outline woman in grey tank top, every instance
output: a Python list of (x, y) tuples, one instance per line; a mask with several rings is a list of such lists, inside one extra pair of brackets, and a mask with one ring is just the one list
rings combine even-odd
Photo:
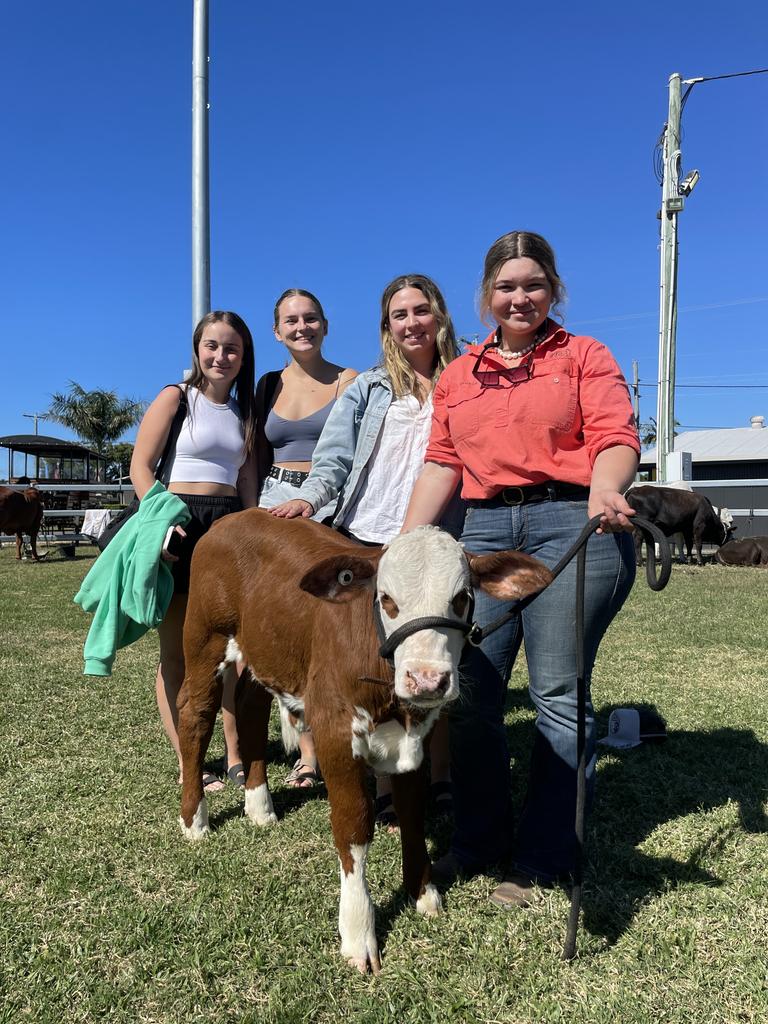
[[(289, 360), (284, 369), (266, 374), (259, 380), (256, 392), (257, 414), (257, 458), (259, 482), (259, 507), (271, 508), (297, 496), (299, 487), (311, 468), (312, 453), (336, 399), (357, 375), (357, 371), (329, 362), (322, 354), (322, 344), (329, 328), (320, 301), (311, 293), (302, 289), (290, 289), (282, 294), (275, 304), (273, 329), (277, 341), (285, 346)], [(300, 756), (285, 782), (290, 786), (303, 789), (319, 782), (315, 752), (310, 733), (303, 733), (300, 739)], [(317, 511), (313, 517), (320, 522), (333, 513), (335, 501)]]

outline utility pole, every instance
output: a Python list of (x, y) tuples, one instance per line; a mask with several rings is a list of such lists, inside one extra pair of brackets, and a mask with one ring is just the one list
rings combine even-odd
[[(669, 102), (668, 119), (659, 142), (662, 147), (661, 172), (662, 189), (660, 262), (661, 266), (658, 391), (657, 404), (657, 480), (662, 483), (667, 480), (667, 457), (674, 448), (674, 422), (677, 306), (677, 278), (678, 256), (677, 219), (684, 206), (685, 198), (690, 194), (700, 178), (699, 170), (693, 170), (680, 180), (681, 165), (680, 132), (681, 114), (691, 90), (698, 83), (750, 76), (768, 74), (768, 68), (712, 76), (703, 76), (682, 80), (678, 72), (669, 77)], [(681, 100), (681, 84), (688, 87)]]
[(208, 0), (193, 0), (193, 78), (192, 143), (192, 311), (193, 329), (210, 308), (210, 235), (208, 125)]
[(669, 78), (669, 108), (663, 143), (663, 175), (661, 212), (659, 352), (657, 407), (657, 482), (664, 483), (667, 479), (667, 456), (674, 447), (674, 405), (677, 308), (677, 272), (678, 254), (677, 221), (684, 202), (679, 190), (681, 159), (680, 143), (681, 75), (675, 72)]
[(38, 436), (38, 420), (46, 418), (46, 414), (32, 413), (34, 414), (22, 414), (23, 417), (32, 419), (34, 422), (34, 434)]
[(633, 374), (632, 399), (635, 422), (635, 426), (639, 431), (640, 423), (640, 406), (639, 402), (640, 398), (639, 391), (639, 366), (638, 361), (633, 360), (632, 364)]

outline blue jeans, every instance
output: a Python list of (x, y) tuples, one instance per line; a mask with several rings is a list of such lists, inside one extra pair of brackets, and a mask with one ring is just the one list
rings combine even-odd
[[(575, 593), (576, 567), (575, 557), (554, 583), (517, 616), (486, 638), (480, 648), (467, 647), (463, 662), (461, 695), (449, 710), (455, 826), (452, 848), (457, 861), (471, 871), (500, 860), (511, 859), (512, 866), (545, 883), (570, 874), (575, 863), (576, 743)], [(514, 548), (533, 556), (551, 568), (571, 546), (587, 522), (586, 502), (550, 501), (514, 507), (469, 507), (460, 542), (474, 554)], [(599, 643), (632, 587), (635, 572), (633, 540), (627, 533), (594, 535), (588, 540), (585, 600), (585, 657), (587, 684), (587, 776), (590, 792), (594, 782), (594, 717), (588, 686)], [(510, 757), (503, 720), (508, 679), (523, 637), (528, 665), (530, 694), (537, 711), (534, 745), (526, 800), (514, 833), (510, 793)], [(484, 626), (502, 614), (509, 605), (476, 590), (475, 620)]]

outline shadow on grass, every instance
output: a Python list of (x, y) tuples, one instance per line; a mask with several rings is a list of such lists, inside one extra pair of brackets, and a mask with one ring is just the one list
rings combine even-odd
[[(651, 900), (676, 887), (688, 884), (719, 886), (723, 881), (707, 867), (736, 833), (768, 833), (768, 820), (764, 808), (768, 792), (768, 748), (751, 730), (724, 728), (711, 731), (670, 732), (666, 740), (625, 750), (610, 750), (611, 763), (603, 763), (598, 772), (594, 808), (587, 820), (583, 920), (585, 929), (613, 944), (627, 930), (639, 909)], [(638, 849), (661, 827), (689, 816), (717, 810), (730, 802), (738, 805), (739, 824), (719, 831), (694, 848), (685, 861), (669, 857), (655, 857)], [(514, 806), (518, 811), (524, 798), (535, 726), (531, 717), (506, 728), (513, 757), (512, 780)], [(507, 708), (532, 710), (525, 688), (510, 689)], [(601, 709), (596, 734), (603, 737), (612, 705)], [(635, 708), (656, 711), (655, 706), (646, 703)], [(597, 746), (599, 757), (608, 756), (604, 747)]]
[(30, 565), (39, 567), (50, 566), (57, 566), (63, 562), (68, 563), (83, 561), (95, 561), (98, 552), (89, 553), (85, 552), (68, 555), (57, 549), (53, 548), (40, 552), (40, 559), (36, 561), (30, 557), (22, 559), (21, 561)]
[[(622, 752), (599, 772), (594, 813), (588, 824), (584, 911), (586, 929), (614, 943), (629, 926), (637, 910), (651, 899), (677, 886), (691, 883), (717, 886), (723, 881), (705, 867), (736, 833), (768, 833), (768, 818), (764, 812), (768, 775), (768, 748), (749, 730), (725, 728), (707, 732), (671, 732), (663, 744), (645, 745)], [(649, 855), (638, 849), (660, 826), (692, 815), (715, 810), (732, 801), (739, 808), (739, 824), (721, 830), (696, 846), (685, 860)]]

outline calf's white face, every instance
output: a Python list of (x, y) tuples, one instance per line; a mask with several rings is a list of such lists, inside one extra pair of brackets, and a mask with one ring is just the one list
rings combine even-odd
[[(460, 623), (468, 621), (472, 587), (479, 587), (499, 600), (512, 601), (542, 590), (552, 579), (550, 571), (534, 558), (513, 550), (481, 555), (465, 552), (451, 536), (432, 526), (423, 526), (395, 538), (384, 551), (354, 551), (329, 557), (313, 566), (300, 581), (300, 588), (319, 598), (337, 603), (355, 600), (363, 591), (374, 587), (381, 612), (381, 620), (386, 638), (415, 619), (436, 616)], [(458, 667), (465, 636), (464, 631), (446, 626), (419, 630), (401, 640), (394, 652), (395, 676), (394, 688), (397, 698), (426, 707), (436, 707), (458, 696)]]
[[(376, 583), (377, 598), (381, 611), (381, 619), (386, 636), (414, 619), (431, 616), (453, 619), (458, 623), (466, 621), (470, 603), (469, 596), (471, 581), (469, 565), (460, 545), (447, 534), (433, 527), (420, 527), (412, 532), (396, 537), (381, 556)], [(394, 686), (396, 695), (402, 700), (415, 702), (422, 706), (435, 706), (458, 697), (458, 665), (464, 643), (464, 632), (446, 627), (420, 630), (405, 638), (396, 648), (394, 654), (395, 675)]]

